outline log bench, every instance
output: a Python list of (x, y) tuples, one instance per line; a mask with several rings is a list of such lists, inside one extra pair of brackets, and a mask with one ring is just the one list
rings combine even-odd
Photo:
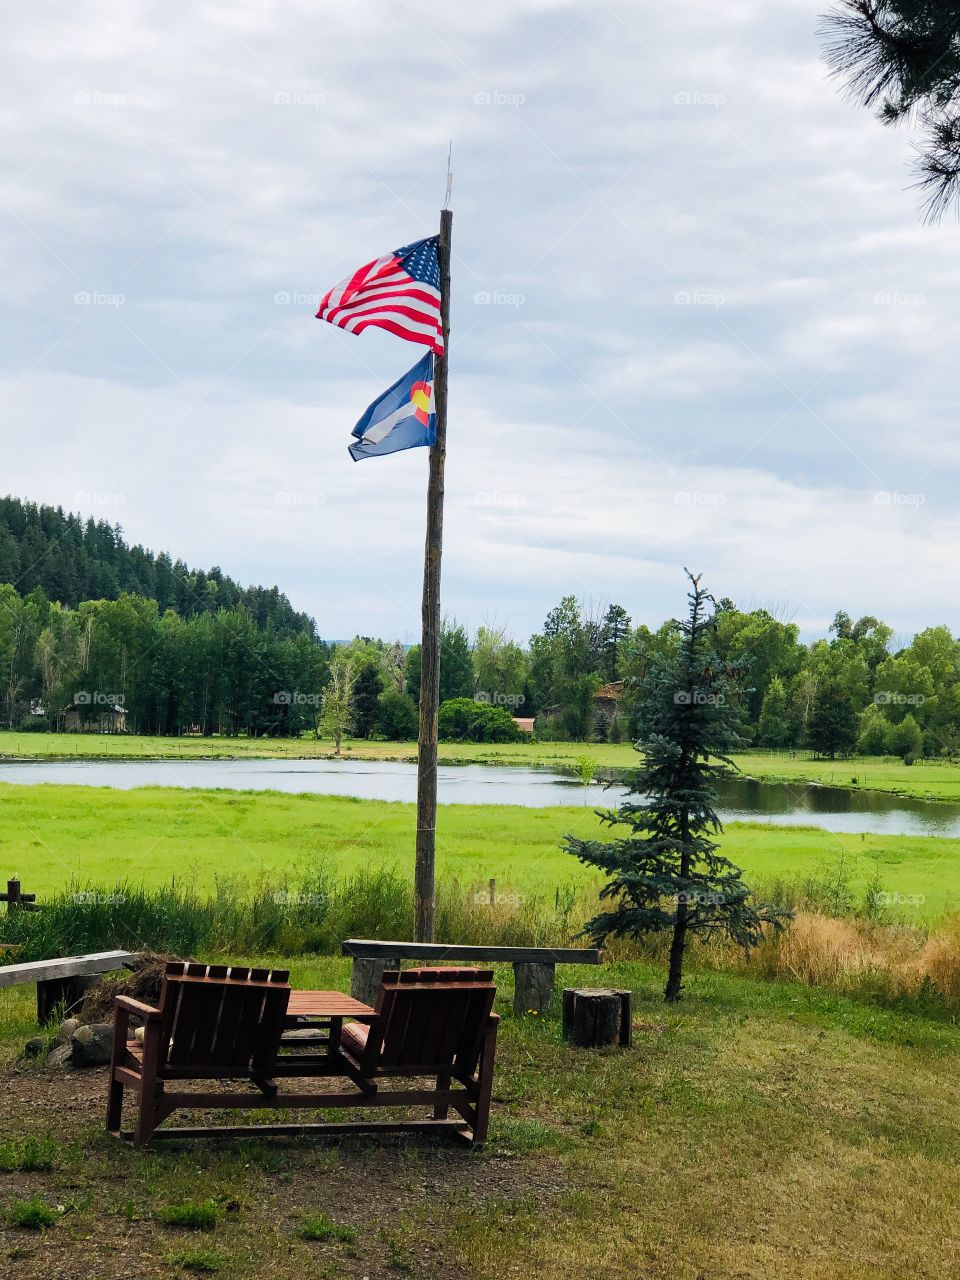
[(0, 989), (26, 983), (37, 983), (37, 1015), (39, 1024), (46, 1023), (59, 1003), (64, 1003), (68, 1010), (82, 999), (84, 993), (98, 975), (119, 969), (136, 957), (136, 953), (118, 950), (31, 962), (0, 965)]
[(350, 938), (342, 943), (342, 955), (352, 958), (351, 996), (367, 1004), (373, 1004), (385, 971), (399, 969), (403, 960), (425, 961), (435, 964), (446, 961), (476, 963), (513, 963), (515, 977), (514, 1012), (520, 1014), (532, 1012), (542, 1016), (548, 1011), (554, 996), (556, 964), (601, 964), (603, 953), (598, 949), (584, 948), (512, 947), (388, 941)]

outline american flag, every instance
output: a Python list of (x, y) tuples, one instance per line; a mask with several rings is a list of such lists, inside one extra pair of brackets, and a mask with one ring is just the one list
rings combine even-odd
[(363, 266), (329, 291), (322, 300), (316, 316), (357, 335), (369, 326), (383, 328), (409, 341), (428, 346), (438, 355), (443, 355), (439, 258), (438, 253), (439, 237), (435, 236), (408, 245)]

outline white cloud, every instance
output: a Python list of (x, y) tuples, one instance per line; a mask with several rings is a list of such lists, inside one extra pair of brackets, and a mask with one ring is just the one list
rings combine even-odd
[[(8, 109), (0, 141), (5, 340), (0, 359), (0, 439), (10, 491), (72, 507), (79, 492), (135, 539), (249, 581), (277, 582), (333, 636), (357, 630), (417, 634), (426, 455), (415, 453), (355, 467), (345, 455), (349, 430), (362, 408), (418, 354), (382, 334), (353, 339), (312, 320), (312, 298), (362, 261), (432, 229), (442, 195), (447, 139), (455, 138), (454, 331), (444, 601), (471, 625), (495, 615), (525, 637), (563, 593), (618, 599), (650, 623), (679, 607), (682, 562), (704, 567), (716, 591), (744, 601), (779, 601), (813, 625), (841, 607), (883, 614), (902, 630), (960, 617), (941, 590), (957, 556), (954, 400), (958, 250), (954, 229), (921, 227), (907, 181), (907, 140), (841, 100), (816, 57), (817, 0), (775, 6), (744, 0), (712, 9), (690, 0), (645, 12), (624, 3), (443, 6), (435, 0), (318, 8), (307, 0), (71, 6), (57, 0), (12, 23), (1, 59)], [(923, 503), (876, 504), (875, 492), (923, 496)], [(510, 296), (512, 303), (475, 304), (483, 290)], [(76, 304), (78, 292), (115, 300)]]

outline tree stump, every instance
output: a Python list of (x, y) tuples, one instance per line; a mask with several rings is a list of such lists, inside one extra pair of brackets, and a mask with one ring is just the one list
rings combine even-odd
[(631, 1043), (631, 992), (622, 990), (600, 989), (564, 989), (563, 994), (563, 1035), (573, 1045), (586, 1048), (615, 1044), (628, 1048)]
[(352, 966), (350, 994), (354, 998), (370, 1006), (375, 1006), (383, 975), (387, 970), (398, 970), (402, 967), (399, 958), (386, 958), (382, 957), (370, 958), (354, 957)]
[(555, 981), (555, 963), (516, 961), (513, 965), (515, 977), (514, 1012), (518, 1015), (532, 1013), (544, 1016), (549, 1010), (553, 1000)]

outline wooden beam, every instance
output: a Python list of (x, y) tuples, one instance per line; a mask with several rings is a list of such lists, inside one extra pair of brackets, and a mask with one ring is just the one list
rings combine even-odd
[(508, 963), (581, 964), (602, 964), (602, 951), (595, 949), (531, 947), (473, 946), (469, 945), (415, 942), (401, 942), (361, 939), (344, 940), (341, 950), (344, 956), (359, 958), (391, 957), (401, 959), (504, 962)]
[(417, 829), (416, 835), (414, 900), (415, 914), (414, 938), (426, 942), (433, 941), (435, 906), (435, 859), (437, 792), (438, 718), (440, 679), (440, 638), (441, 616), (440, 596), (447, 411), (447, 380), (449, 337), (450, 258), (453, 213), (445, 208), (441, 214), (438, 255), (440, 279), (440, 302), (444, 352), (435, 358), (434, 381), (436, 439), (430, 449), (422, 607), (421, 667), (418, 744)]
[(23, 983), (43, 982), (55, 979), (85, 976), (112, 971), (123, 967), (125, 963), (136, 958), (136, 953), (125, 951), (111, 951), (71, 957), (63, 957), (40, 961), (0, 966), (0, 988), (7, 987)]

